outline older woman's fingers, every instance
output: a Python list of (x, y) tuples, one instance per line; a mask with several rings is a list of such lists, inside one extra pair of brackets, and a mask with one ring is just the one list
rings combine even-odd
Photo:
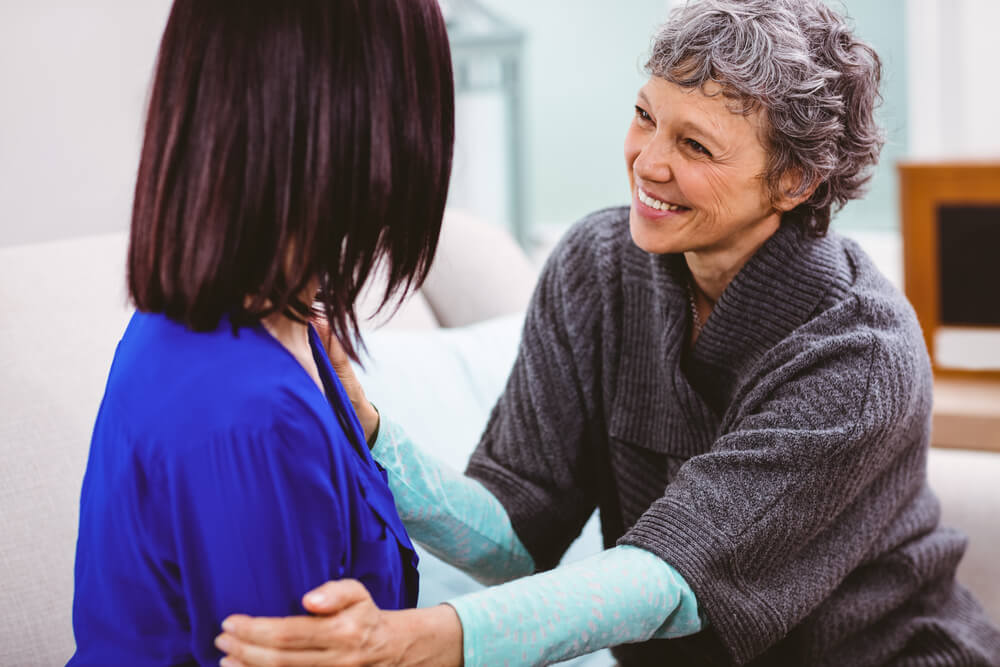
[(370, 595), (365, 587), (359, 581), (351, 579), (340, 580), (328, 582), (309, 592), (303, 598), (303, 604), (307, 611), (321, 615), (331, 615), (352, 605), (371, 600)]
[(323, 338), (331, 364), (356, 412), (363, 429), (366, 440), (371, 440), (373, 434), (377, 429), (379, 422), (379, 417), (378, 413), (367, 399), (363, 387), (358, 379), (350, 360), (344, 351), (340, 342), (333, 336), (327, 336)]
[(216, 647), (224, 653), (231, 662), (227, 663), (226, 667), (230, 665), (246, 667), (284, 667), (328, 666), (347, 665), (351, 663), (339, 658), (335, 654), (328, 651), (311, 650), (291, 651), (278, 649), (246, 643), (228, 634), (223, 634), (216, 638)]
[(304, 616), (271, 618), (267, 617), (251, 617), (240, 615), (235, 615), (227, 618), (223, 623), (224, 632), (220, 637), (231, 637), (245, 643), (277, 648), (296, 649), (322, 648), (323, 622), (328, 619), (321, 617)]

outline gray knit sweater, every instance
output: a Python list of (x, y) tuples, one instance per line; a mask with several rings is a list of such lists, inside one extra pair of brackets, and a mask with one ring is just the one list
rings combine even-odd
[(657, 554), (685, 576), (710, 624), (694, 637), (618, 647), (614, 654), (623, 665), (747, 664), (774, 665), (1000, 665), (1000, 634), (953, 575), (966, 543), (960, 533), (938, 526), (939, 506), (926, 481), (932, 378), (922, 338), (910, 306), (854, 243), (834, 235), (813, 240), (783, 226), (752, 258), (723, 293), (692, 350), (685, 350), (690, 325), (684, 256), (646, 254), (630, 241), (627, 207), (591, 214), (569, 233), (546, 266), (531, 304), (516, 365), (467, 470), (504, 504), (518, 534), (541, 570), (554, 567), (596, 507), (600, 512), (605, 543), (636, 545)]

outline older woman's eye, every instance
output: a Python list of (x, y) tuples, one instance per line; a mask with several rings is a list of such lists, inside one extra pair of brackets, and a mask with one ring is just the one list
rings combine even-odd
[(640, 120), (644, 122), (651, 123), (652, 121), (651, 115), (639, 106), (635, 106), (636, 117)]
[(712, 156), (711, 152), (698, 142), (692, 139), (686, 139), (685, 142), (695, 151), (703, 154), (709, 157)]

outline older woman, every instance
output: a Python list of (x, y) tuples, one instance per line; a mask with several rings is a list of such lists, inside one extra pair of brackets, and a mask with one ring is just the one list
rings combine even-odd
[[(912, 309), (854, 243), (826, 232), (833, 211), (861, 194), (883, 142), (874, 118), (881, 67), (876, 53), (853, 36), (842, 18), (816, 0), (701, 0), (677, 9), (658, 35), (624, 146), (632, 206), (595, 212), (572, 229), (548, 263), (529, 309), (519, 359), (463, 479), (424, 457), (398, 427), (383, 419), (374, 453), (387, 469), (400, 511), (414, 538), (487, 581), (506, 580), (554, 568), (595, 507), (599, 509), (607, 551), (581, 563), (529, 576), (450, 602), (461, 624), (465, 665), (542, 664), (610, 645), (622, 665), (671, 664), (849, 665), (1000, 665), (1000, 634), (953, 576), (965, 546), (961, 535), (938, 526), (938, 506), (925, 478), (932, 376)], [(408, 646), (433, 647), (446, 665), (455, 628), (410, 633), (352, 582), (333, 582), (316, 591), (306, 607), (325, 616), (277, 620), (230, 617), (220, 641), (232, 664), (405, 664)], [(367, 430), (374, 431), (378, 416), (354, 387), (353, 399)]]

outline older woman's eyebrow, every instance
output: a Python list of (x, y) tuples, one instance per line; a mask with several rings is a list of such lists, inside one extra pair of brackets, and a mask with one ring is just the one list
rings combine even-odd
[(692, 120), (685, 120), (680, 123), (680, 129), (688, 131), (695, 135), (699, 135), (717, 146), (723, 146), (724, 144), (720, 137), (704, 126)]
[[(713, 133), (712, 131), (692, 120), (683, 120), (680, 126), (680, 129), (686, 130), (702, 136), (709, 141), (714, 143), (720, 147), (723, 143), (717, 134)], [(645, 106), (648, 110), (652, 105), (644, 91), (640, 89), (637, 95), (639, 102)]]

